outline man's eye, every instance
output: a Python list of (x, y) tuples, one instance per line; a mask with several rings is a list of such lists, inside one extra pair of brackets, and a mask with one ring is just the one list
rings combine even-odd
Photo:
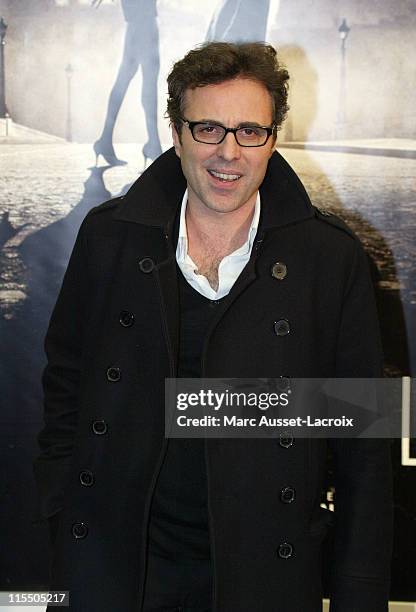
[(241, 128), (241, 133), (245, 136), (256, 136), (259, 134), (259, 130), (255, 128), (251, 127), (247, 127), (245, 128)]
[(200, 125), (202, 126), (198, 126), (198, 132), (208, 134), (215, 134), (220, 132), (220, 130), (219, 126), (211, 125)]

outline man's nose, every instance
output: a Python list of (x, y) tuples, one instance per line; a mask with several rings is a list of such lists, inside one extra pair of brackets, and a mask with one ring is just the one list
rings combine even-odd
[(218, 146), (218, 154), (224, 159), (228, 161), (234, 159), (238, 159), (241, 154), (241, 147), (237, 142), (234, 133), (230, 132), (226, 134), (224, 139)]

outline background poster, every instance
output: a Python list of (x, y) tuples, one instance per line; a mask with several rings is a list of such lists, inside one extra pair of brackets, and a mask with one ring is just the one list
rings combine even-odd
[[(415, 76), (413, 46), (416, 30), (416, 0), (266, 0), (157, 0), (102, 0), (0, 0), (0, 34), (3, 40), (0, 73), (0, 410), (1, 522), (0, 590), (47, 587), (49, 554), (46, 525), (38, 521), (31, 464), (42, 419), (41, 374), (45, 360), (41, 343), (81, 218), (95, 205), (126, 190), (148, 164), (171, 144), (168, 122), (165, 118), (166, 76), (174, 61), (199, 42), (209, 39), (234, 40), (265, 39), (277, 47), (291, 74), (289, 117), (278, 137), (278, 149), (300, 175), (315, 205), (340, 214), (357, 233), (374, 261), (387, 376), (416, 376), (416, 112), (414, 102)], [(391, 599), (416, 601), (416, 572), (414, 562), (416, 535), (416, 446), (412, 438), (406, 446), (397, 439), (393, 444), (396, 520)]]

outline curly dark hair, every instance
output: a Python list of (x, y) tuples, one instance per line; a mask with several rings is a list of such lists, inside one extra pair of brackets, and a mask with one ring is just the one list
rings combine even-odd
[(213, 84), (219, 83), (239, 77), (249, 78), (263, 84), (270, 94), (272, 101), (273, 122), (278, 130), (281, 126), (289, 109), (287, 102), (289, 74), (278, 60), (276, 50), (271, 45), (261, 42), (238, 43), (216, 42), (210, 42), (200, 45), (186, 54), (184, 58), (176, 62), (167, 79), (168, 87), (167, 115), (179, 134), (181, 133), (185, 94), (186, 90)]

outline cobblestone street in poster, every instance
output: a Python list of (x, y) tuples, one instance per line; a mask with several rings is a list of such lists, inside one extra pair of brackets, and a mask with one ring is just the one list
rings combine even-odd
[[(416, 204), (415, 200), (416, 160), (391, 157), (282, 149), (281, 153), (300, 175), (314, 204), (343, 217), (359, 236), (377, 265), (381, 276), (378, 284), (385, 290), (400, 290), (404, 304), (416, 308)], [(3, 194), (0, 204), (0, 215), (8, 213), (9, 232), (18, 232), (8, 239), (5, 215), (0, 226), (0, 239), (4, 244), (1, 254), (0, 305), (2, 316), (12, 317), (14, 305), (24, 299), (26, 290), (19, 248), (28, 236), (64, 217), (79, 207), (79, 223), (90, 208), (126, 189), (138, 176), (142, 168), (142, 159), (137, 145), (118, 145), (119, 154), (130, 162), (127, 166), (95, 169), (91, 145), (59, 144), (55, 145), (3, 145), (0, 154), (2, 169), (0, 188)], [(76, 228), (74, 223), (74, 234), (67, 239), (74, 241)]]

